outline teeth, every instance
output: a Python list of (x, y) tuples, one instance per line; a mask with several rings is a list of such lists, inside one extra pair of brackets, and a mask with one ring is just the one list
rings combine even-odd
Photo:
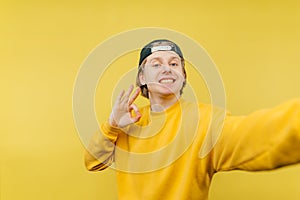
[(175, 82), (171, 79), (164, 79), (159, 82), (163, 83), (171, 83)]

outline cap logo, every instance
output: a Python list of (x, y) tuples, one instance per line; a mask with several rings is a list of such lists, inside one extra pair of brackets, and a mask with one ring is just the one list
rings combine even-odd
[(165, 51), (172, 50), (172, 47), (170, 46), (155, 46), (151, 48), (151, 53), (155, 52), (156, 51)]

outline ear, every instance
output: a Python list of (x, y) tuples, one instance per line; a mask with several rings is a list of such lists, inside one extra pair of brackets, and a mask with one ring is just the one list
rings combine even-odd
[(145, 78), (142, 72), (141, 74), (140, 72), (139, 76), (139, 80), (141, 84), (141, 85), (145, 85), (146, 83)]

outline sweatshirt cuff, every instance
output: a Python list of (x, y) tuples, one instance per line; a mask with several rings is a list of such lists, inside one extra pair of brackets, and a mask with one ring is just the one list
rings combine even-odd
[(102, 124), (101, 123), (101, 128), (103, 135), (104, 135), (111, 140), (115, 141), (117, 138), (118, 134), (122, 133), (122, 130), (120, 128), (111, 126), (107, 121), (105, 122)]

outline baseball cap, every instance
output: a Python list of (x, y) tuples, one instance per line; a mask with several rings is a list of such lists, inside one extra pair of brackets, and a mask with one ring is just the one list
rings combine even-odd
[(139, 66), (140, 66), (145, 59), (146, 58), (154, 52), (159, 51), (172, 51), (176, 53), (184, 60), (183, 55), (181, 50), (177, 44), (169, 40), (165, 39), (157, 39), (159, 40), (155, 40), (149, 43), (145, 46), (143, 48), (140, 53)]

